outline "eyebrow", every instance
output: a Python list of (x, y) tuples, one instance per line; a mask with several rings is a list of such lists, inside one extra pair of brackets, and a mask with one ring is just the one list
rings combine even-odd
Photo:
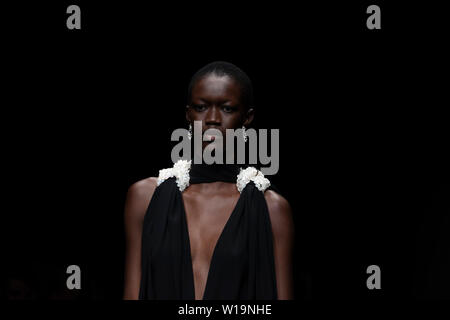
[[(231, 100), (224, 100), (226, 101), (221, 101), (220, 104), (222, 104), (222, 105), (226, 103), (231, 103)], [(202, 98), (200, 98), (198, 99), (205, 103), (209, 103), (211, 102), (207, 100)]]

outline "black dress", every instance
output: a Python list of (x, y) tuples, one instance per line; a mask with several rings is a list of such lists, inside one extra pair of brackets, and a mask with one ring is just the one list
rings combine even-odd
[[(268, 300), (277, 299), (271, 224), (266, 201), (263, 192), (258, 189), (253, 181), (250, 181), (241, 192), (240, 196), (214, 248), (204, 293), (203, 300), (247, 300), (251, 299)], [(142, 241), (142, 274), (140, 286), (139, 299), (188, 300), (195, 300), (194, 282), (189, 237), (183, 200), (175, 176), (163, 181), (155, 190), (144, 218)], [(189, 184), (214, 182), (218, 181), (236, 183), (239, 167), (232, 165), (201, 165), (193, 164), (189, 173)]]

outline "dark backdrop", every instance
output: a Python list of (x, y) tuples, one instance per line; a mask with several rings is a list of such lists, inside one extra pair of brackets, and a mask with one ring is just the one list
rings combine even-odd
[[(124, 249), (123, 210), (126, 191), (133, 182), (158, 174), (159, 169), (170, 166), (170, 133), (176, 128), (185, 127), (184, 109), (187, 85), (193, 73), (208, 62), (225, 59), (241, 67), (253, 79), (256, 102), (256, 128), (280, 128), (280, 171), (272, 180), (292, 205), (296, 228), (296, 298), (330, 297), (335, 298), (405, 298), (428, 296), (450, 297), (448, 228), (449, 200), (447, 119), (445, 115), (448, 87), (448, 67), (438, 9), (382, 4), (382, 30), (370, 31), (365, 28), (365, 4), (316, 3), (293, 6), (287, 4), (244, 6), (238, 3), (173, 5), (162, 6), (122, 3), (77, 1), (82, 11), (82, 31), (68, 31), (65, 27), (65, 9), (69, 3), (20, 5), (8, 12), (13, 18), (7, 21), (6, 80), (4, 84), (3, 123), (5, 206), (2, 225), (5, 249), (3, 294), (9, 298), (22, 295), (39, 298), (120, 299), (122, 294)], [(80, 265), (83, 279), (81, 293), (65, 292), (65, 268), (71, 264)], [(372, 264), (380, 265), (382, 273), (382, 291), (369, 291), (366, 287), (366, 267)]]

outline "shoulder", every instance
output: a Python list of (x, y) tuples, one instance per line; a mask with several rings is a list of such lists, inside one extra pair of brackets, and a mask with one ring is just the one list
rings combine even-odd
[(291, 207), (288, 201), (282, 196), (276, 192), (272, 190), (267, 190), (264, 194), (268, 208), (273, 231), (275, 236), (280, 235), (290, 235), (293, 231), (293, 220)]
[(126, 200), (126, 204), (125, 213), (126, 217), (143, 219), (144, 215), (152, 197), (155, 190), (157, 186), (157, 177), (150, 177), (145, 179), (138, 181), (132, 184), (128, 189)]
[(140, 197), (148, 195), (149, 193), (153, 193), (155, 189), (157, 186), (157, 182), (158, 178), (154, 177), (148, 177), (148, 178), (140, 180), (134, 183), (129, 187), (127, 196), (138, 197)]
[(269, 210), (272, 209), (275, 211), (281, 211), (283, 212), (290, 211), (290, 205), (289, 203), (283, 196), (272, 190), (268, 190), (264, 192), (264, 194)]

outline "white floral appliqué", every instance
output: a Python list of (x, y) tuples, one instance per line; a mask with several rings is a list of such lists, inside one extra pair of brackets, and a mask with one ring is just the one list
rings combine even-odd
[(189, 182), (190, 178), (189, 176), (189, 172), (191, 165), (191, 161), (183, 160), (178, 160), (172, 168), (163, 169), (159, 171), (159, 174), (157, 184), (158, 186), (163, 182), (169, 178), (175, 177), (178, 188), (182, 191), (189, 186)]
[[(185, 190), (189, 185), (190, 179), (189, 173), (191, 166), (191, 161), (183, 160), (178, 160), (172, 168), (160, 169), (157, 184), (158, 186), (162, 183), (169, 178), (176, 177), (176, 182), (178, 187), (181, 192)], [(266, 178), (262, 172), (253, 167), (249, 167), (245, 169), (240, 168), (240, 172), (238, 175), (236, 184), (237, 188), (240, 193), (250, 181), (253, 181), (255, 185), (259, 190), (264, 192), (270, 185), (270, 181)]]
[(237, 177), (237, 183), (236, 183), (238, 191), (241, 193), (242, 191), (245, 187), (250, 181), (253, 181), (255, 185), (258, 189), (259, 190), (264, 192), (270, 185), (270, 181), (266, 178), (264, 176), (262, 172), (253, 167), (249, 167), (245, 169), (241, 168), (240, 172)]

